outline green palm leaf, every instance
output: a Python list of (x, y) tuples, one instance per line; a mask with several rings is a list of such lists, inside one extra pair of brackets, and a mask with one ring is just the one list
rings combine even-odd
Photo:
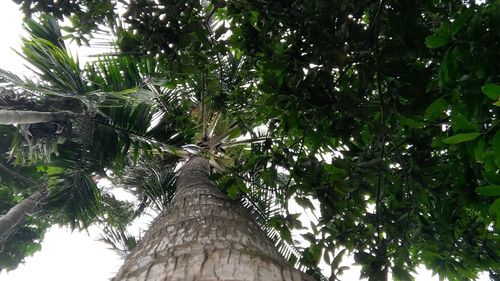
[(124, 258), (134, 249), (138, 242), (136, 237), (132, 235), (123, 229), (111, 227), (106, 225), (102, 230), (102, 232), (99, 236), (99, 240), (107, 244), (117, 253)]
[(168, 205), (173, 197), (176, 188), (175, 184), (177, 176), (175, 169), (178, 162), (176, 157), (151, 157), (147, 155), (142, 155), (136, 165), (127, 167), (121, 178), (121, 184), (128, 190), (135, 194), (139, 198), (146, 198), (146, 200), (155, 211), (160, 212)]
[(42, 15), (38, 22), (32, 19), (27, 19), (25, 22), (25, 28), (32, 37), (37, 38), (42, 38), (50, 42), (55, 46), (62, 49), (66, 49), (65, 43), (62, 39), (61, 31), (57, 20), (52, 17), (46, 15)]
[(101, 193), (96, 184), (89, 175), (79, 171), (64, 171), (59, 173), (53, 174), (51, 176), (54, 182), (47, 204), (50, 208), (56, 211), (62, 222), (69, 223), (73, 229), (77, 227), (86, 228), (101, 214), (102, 210), (100, 202)]
[(56, 89), (60, 90), (62, 95), (73, 96), (77, 96), (87, 92), (86, 87), (81, 76), (81, 71), (77, 60), (74, 59), (66, 50), (55, 45), (51, 42), (42, 38), (33, 37), (29, 39), (23, 38), (22, 55), (20, 55), (34, 67), (33, 71), (39, 75), (44, 81), (51, 84)]

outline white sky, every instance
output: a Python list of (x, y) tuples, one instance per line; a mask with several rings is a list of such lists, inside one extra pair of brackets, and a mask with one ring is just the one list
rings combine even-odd
[[(90, 237), (85, 232), (71, 231), (66, 227), (53, 226), (46, 234), (42, 246), (42, 250), (31, 257), (26, 258), (25, 263), (21, 265), (15, 270), (7, 273), (4, 271), (0, 272), (0, 281), (27, 281), (32, 280), (71, 281), (103, 281), (110, 280), (118, 270), (123, 261), (116, 253), (107, 248), (106, 244), (95, 240), (97, 231), (89, 228)], [(22, 16), (17, 7), (11, 0), (1, 0), (0, 5), (0, 52), (0, 67), (20, 75), (27, 73), (20, 58), (11, 48), (19, 49), (20, 43), (20, 37), (23, 33), (22, 24)], [(351, 281), (359, 279), (359, 267), (354, 267), (354, 269), (345, 273), (342, 279)], [(417, 280), (438, 280), (437, 276), (432, 277), (431, 273), (423, 268), (418, 271)], [(85, 61), (85, 55), (93, 53), (87, 49), (78, 49), (81, 61)], [(301, 220), (304, 220), (304, 226), (308, 225), (310, 214), (302, 216)], [(341, 265), (349, 265), (354, 261), (349, 257), (343, 261)], [(483, 275), (480, 280), (488, 280), (487, 275)], [(76, 48), (72, 48), (72, 53), (75, 53)]]
[(0, 67), (15, 73), (21, 73), (26, 70), (21, 63), (19, 56), (10, 48), (19, 48), (21, 41), (20, 39), (22, 30), (21, 26), (22, 24), (22, 18), (21, 13), (17, 10), (17, 6), (10, 0), (2, 0), (0, 4), (0, 34), (2, 39), (0, 42)]

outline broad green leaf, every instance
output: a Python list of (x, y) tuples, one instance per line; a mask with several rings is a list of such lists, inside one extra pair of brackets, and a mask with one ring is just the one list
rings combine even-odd
[(308, 209), (313, 210), (315, 209), (313, 204), (312, 203), (307, 197), (301, 196), (297, 196), (296, 195), (295, 200), (299, 206), (300, 204), (300, 206), (305, 209), (310, 208)]
[(451, 23), (450, 28), (451, 35), (453, 35), (457, 34), (460, 30), (467, 22), (472, 14), (472, 10), (469, 9), (462, 13)]
[(369, 129), (367, 129), (363, 130), (360, 134), (362, 139), (365, 144), (369, 144), (372, 138), (372, 134), (370, 133)]
[(405, 117), (401, 115), (400, 115), (398, 119), (399, 119), (399, 123), (402, 125), (407, 126), (410, 128), (416, 128), (414, 129), (422, 128), (426, 125), (424, 124), (426, 123), (409, 118)]
[(425, 38), (425, 42), (428, 48), (437, 48), (446, 45), (450, 40), (452, 36), (452, 34), (450, 34), (450, 27), (449, 22), (444, 22), (439, 29), (436, 30), (433, 35), (428, 36)]
[(426, 37), (425, 42), (428, 48), (432, 48), (431, 49), (440, 47), (446, 45), (450, 40), (450, 38), (446, 37), (436, 34)]
[(258, 22), (259, 18), (259, 12), (257, 11), (250, 11), (250, 13), (249, 20), (253, 27), (259, 30)]
[(338, 268), (339, 265), (342, 260), (343, 257), (346, 251), (346, 249), (344, 249), (340, 251), (335, 257), (332, 262), (331, 267), (334, 268)]
[(475, 132), (479, 131), (479, 129), (474, 123), (469, 121), (466, 117), (459, 112), (457, 112), (454, 110), (452, 110), (451, 115), (451, 124), (454, 132)]
[(474, 154), (476, 162), (479, 162), (484, 160), (485, 154), (485, 143), (483, 139), (479, 139), (481, 140), (477, 141), (477, 144), (474, 149)]
[(448, 106), (448, 102), (444, 99), (442, 98), (438, 98), (440, 99), (435, 100), (426, 110), (424, 115), (426, 119), (433, 120), (437, 119), (442, 116), (443, 113)]
[(224, 176), (220, 173), (215, 172), (209, 175), (209, 179), (212, 181), (217, 181), (219, 180)]
[(440, 137), (435, 137), (432, 141), (431, 146), (432, 148), (436, 148), (442, 146), (443, 146), (443, 142), (441, 141), (444, 140)]
[(492, 147), (493, 149), (494, 157), (497, 167), (500, 167), (500, 131), (497, 131), (493, 139)]
[(493, 83), (487, 83), (489, 84), (485, 84), (481, 89), (482, 92), (491, 99), (493, 100), (497, 100), (500, 95), (500, 86)]
[(312, 230), (314, 235), (316, 235), (320, 232), (318, 232), (318, 229), (313, 221), (312, 223), (311, 221), (310, 226)]
[(310, 242), (311, 243), (315, 243), (317, 242), (316, 238), (314, 234), (308, 232), (308, 233), (301, 234), (301, 235), (305, 240)]
[(231, 199), (236, 199), (238, 195), (239, 191), (239, 189), (237, 185), (232, 184), (229, 188), (228, 191), (228, 197)]
[(450, 81), (450, 68), (453, 69), (449, 59), (450, 55), (450, 52), (447, 50), (444, 55), (442, 60), (440, 64), (439, 73), (440, 73), (439, 77), (440, 79), (439, 80), (441, 85), (447, 85)]
[(302, 215), (299, 213), (295, 214), (290, 214), (286, 216), (286, 220), (289, 226), (294, 229), (305, 229), (299, 219), (299, 217)]
[(489, 210), (490, 213), (496, 215), (496, 228), (499, 229), (500, 229), (500, 198), (499, 196), (490, 207)]
[(489, 183), (493, 185), (499, 185), (500, 187), (500, 175), (492, 171), (490, 171), (485, 173), (485, 178), (488, 182)]
[(326, 250), (325, 250), (323, 254), (323, 257), (326, 263), (329, 264), (330, 264), (331, 260), (330, 256), (330, 252)]
[(273, 176), (270, 171), (269, 171), (266, 170), (261, 172), (260, 176), (265, 184), (268, 185), (272, 185), (273, 183)]
[(500, 186), (496, 185), (488, 185), (486, 186), (477, 187), (476, 189), (476, 193), (477, 193), (484, 196), (500, 196)]
[(290, 230), (286, 225), (283, 225), (279, 230), (279, 232), (281, 236), (282, 239), (288, 242), (292, 242), (292, 238)]
[(442, 142), (446, 144), (456, 144), (473, 140), (479, 136), (481, 134), (479, 133), (463, 133), (461, 134), (457, 134), (453, 136), (443, 139)]
[(317, 245), (311, 245), (309, 249), (309, 252), (311, 255), (315, 264), (318, 264), (321, 257), (321, 255), (322, 251), (321, 246)]
[(490, 205), (489, 212), (492, 214), (496, 214), (500, 215), (500, 198), (497, 198), (491, 206)]
[(236, 183), (239, 190), (240, 191), (246, 194), (247, 192), (248, 194), (249, 190), (247, 186), (243, 180), (238, 180), (237, 183)]

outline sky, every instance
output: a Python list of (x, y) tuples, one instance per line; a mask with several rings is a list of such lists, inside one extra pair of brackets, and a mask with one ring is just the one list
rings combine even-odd
[[(46, 234), (42, 246), (42, 250), (25, 259), (25, 263), (20, 265), (16, 270), (10, 272), (0, 271), (0, 281), (27, 281), (32, 280), (71, 281), (106, 281), (111, 279), (118, 270), (123, 261), (114, 251), (110, 250), (106, 244), (96, 241), (96, 229), (92, 228), (86, 232), (72, 231), (66, 227), (53, 226)], [(10, 0), (0, 0), (0, 7), (0, 58), (0, 67), (20, 75), (28, 75), (27, 69), (23, 64), (21, 59), (11, 48), (18, 49), (21, 42), (20, 38), (24, 33), (22, 26), (22, 16), (16, 5)], [(438, 280), (437, 276), (432, 276), (431, 272), (422, 267), (417, 272), (416, 280), (427, 281)], [(341, 280), (359, 280), (359, 267), (354, 266), (352, 270), (345, 272)], [(85, 61), (87, 55), (92, 54), (92, 50), (78, 48), (79, 61)], [(309, 213), (301, 216), (304, 225), (308, 225), (313, 215)], [(340, 265), (350, 265), (353, 261), (352, 257), (347, 257)], [(76, 47), (70, 43), (69, 48), (75, 53)], [(480, 280), (488, 280), (485, 274)]]

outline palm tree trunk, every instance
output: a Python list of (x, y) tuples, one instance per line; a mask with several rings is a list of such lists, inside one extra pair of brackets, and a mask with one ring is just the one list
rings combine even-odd
[(49, 122), (58, 121), (62, 121), (67, 119), (76, 115), (75, 113), (66, 111), (56, 112), (45, 112), (29, 111), (7, 110), (0, 110), (0, 124), (6, 125), (19, 124), (29, 124)]
[(135, 280), (133, 281), (159, 280), (178, 281), (207, 280), (233, 281), (246, 280), (278, 281), (291, 280), (313, 280), (289, 265), (279, 253), (271, 242), (245, 209), (227, 199), (208, 178), (209, 172), (208, 160), (198, 157), (192, 157), (183, 167), (177, 181), (177, 189), (176, 194), (167, 210), (154, 221), (142, 240), (127, 259), (113, 281)]
[(24, 199), (16, 205), (9, 210), (6, 214), (0, 217), (0, 240), (4, 239), (9, 233), (25, 219), (26, 215), (33, 213), (38, 209), (40, 202), (44, 201), (46, 197), (46, 193), (40, 192), (42, 191), (37, 191), (30, 196)]

